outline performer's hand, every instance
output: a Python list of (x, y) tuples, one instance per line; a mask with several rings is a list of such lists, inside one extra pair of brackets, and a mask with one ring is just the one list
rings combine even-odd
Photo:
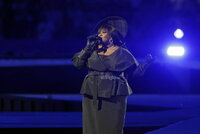
[(87, 42), (85, 47), (84, 50), (92, 52), (93, 51), (98, 48), (97, 47), (97, 46), (99, 42), (98, 41), (102, 39), (96, 35), (92, 35), (87, 38)]
[(147, 63), (152, 63), (155, 59), (151, 54), (147, 54), (145, 57)]

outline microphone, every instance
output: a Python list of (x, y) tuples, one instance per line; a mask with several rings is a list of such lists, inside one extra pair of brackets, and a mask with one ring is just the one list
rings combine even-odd
[(90, 41), (94, 41), (96, 43), (94, 44), (98, 44), (97, 45), (102, 43), (102, 38), (100, 37), (96, 34), (95, 35), (91, 35), (86, 38)]

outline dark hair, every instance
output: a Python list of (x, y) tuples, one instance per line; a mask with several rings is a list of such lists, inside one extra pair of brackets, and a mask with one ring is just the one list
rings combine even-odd
[(98, 31), (101, 29), (105, 29), (109, 31), (108, 32), (111, 36), (113, 40), (113, 42), (115, 45), (125, 47), (125, 43), (124, 42), (123, 43), (124, 39), (121, 34), (120, 34), (118, 30), (116, 30), (113, 26), (108, 24), (105, 24), (101, 26)]

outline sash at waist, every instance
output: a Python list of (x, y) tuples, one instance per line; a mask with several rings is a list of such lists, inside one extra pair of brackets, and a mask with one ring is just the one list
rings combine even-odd
[(121, 76), (124, 76), (124, 72), (115, 72), (107, 71), (103, 72), (97, 71), (88, 71), (88, 75), (92, 75), (101, 76), (101, 75), (108, 76), (119, 76), (117, 77)]

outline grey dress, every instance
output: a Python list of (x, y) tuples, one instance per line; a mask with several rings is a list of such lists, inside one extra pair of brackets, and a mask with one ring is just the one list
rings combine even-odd
[(72, 59), (73, 63), (76, 67), (81, 68), (85, 67), (88, 68), (88, 74), (85, 76), (80, 93), (83, 94), (83, 104), (82, 102), (83, 110), (83, 134), (123, 134), (123, 130), (126, 110), (126, 96), (132, 94), (132, 90), (129, 85), (126, 76), (130, 74), (133, 75), (143, 74), (145, 70), (145, 64), (139, 64), (131, 53), (126, 49), (120, 47), (120, 48), (108, 56), (102, 55), (98, 55), (96, 51), (95, 51), (86, 58), (82, 58), (81, 55), (82, 51), (74, 55)]

